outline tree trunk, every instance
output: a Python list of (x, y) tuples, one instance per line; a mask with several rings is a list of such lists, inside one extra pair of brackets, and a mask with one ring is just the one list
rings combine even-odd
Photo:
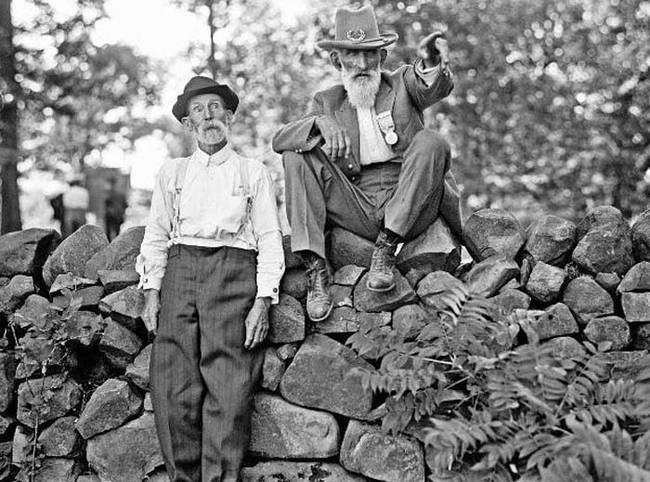
[(1, 193), (0, 230), (2, 234), (21, 229), (21, 220), (20, 216), (17, 163), (18, 159), (18, 120), (17, 99), (19, 92), (19, 87), (15, 80), (16, 69), (13, 42), (13, 28), (11, 14), (11, 0), (0, 0), (0, 91), (3, 97), (3, 105), (0, 105), (0, 169)]
[(216, 80), (217, 76), (216, 49), (214, 38), (216, 31), (215, 21), (214, 16), (214, 0), (207, 0), (206, 4), (209, 9), (209, 13), (208, 20), (210, 35), (210, 52), (209, 57), (207, 62), (209, 71), (210, 71), (212, 78)]

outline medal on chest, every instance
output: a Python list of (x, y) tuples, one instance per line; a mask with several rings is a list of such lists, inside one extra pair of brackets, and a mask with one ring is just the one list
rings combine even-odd
[(398, 142), (398, 137), (395, 131), (395, 125), (390, 111), (386, 111), (377, 114), (377, 121), (380, 129), (384, 137), (386, 143), (391, 146)]

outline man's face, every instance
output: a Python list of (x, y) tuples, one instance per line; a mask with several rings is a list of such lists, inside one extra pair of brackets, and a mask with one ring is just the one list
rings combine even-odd
[(344, 86), (347, 92), (351, 104), (356, 107), (367, 108), (371, 107), (374, 103), (376, 95), (379, 89), (380, 81), (380, 72), (381, 64), (385, 56), (383, 49), (354, 50), (341, 49), (337, 53), (341, 68), (342, 80)]
[(188, 114), (183, 120), (184, 125), (190, 130), (199, 144), (207, 146), (220, 144), (227, 140), (232, 118), (232, 112), (226, 108), (223, 99), (217, 94), (209, 93), (195, 96), (191, 98), (188, 104)]

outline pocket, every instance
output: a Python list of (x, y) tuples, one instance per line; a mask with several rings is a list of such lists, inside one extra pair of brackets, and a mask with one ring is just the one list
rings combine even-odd
[(229, 197), (224, 200), (224, 206), (221, 207), (222, 211), (220, 218), (217, 224), (218, 229), (224, 232), (235, 234), (239, 232), (244, 225), (248, 223), (252, 199), (250, 195), (244, 194), (246, 195), (234, 195)]

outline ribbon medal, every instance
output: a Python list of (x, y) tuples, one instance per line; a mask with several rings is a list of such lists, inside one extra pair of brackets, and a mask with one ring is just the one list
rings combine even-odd
[(377, 121), (379, 125), (380, 129), (384, 135), (384, 139), (387, 144), (391, 146), (398, 142), (398, 137), (395, 131), (395, 125), (390, 111), (386, 111), (377, 114)]

